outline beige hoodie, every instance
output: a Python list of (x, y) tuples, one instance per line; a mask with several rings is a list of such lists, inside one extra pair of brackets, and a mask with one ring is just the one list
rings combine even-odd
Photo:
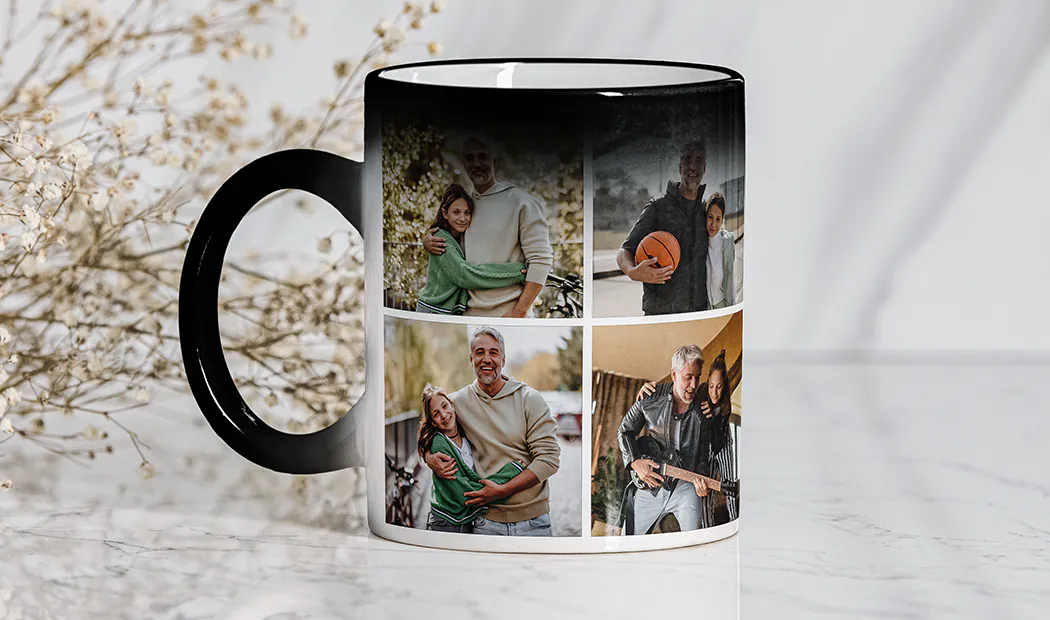
[(488, 396), (475, 382), (451, 394), (450, 398), (455, 406), (459, 422), (475, 449), (475, 470), (483, 477), (489, 476), (511, 461), (521, 462), (540, 479), (540, 484), (510, 496), (504, 503), (490, 506), (486, 518), (503, 523), (511, 523), (534, 518), (549, 513), (549, 491), (547, 479), (558, 470), (560, 462), (560, 448), (556, 434), (557, 426), (548, 406), (538, 391), (513, 378), (507, 378), (507, 383), (494, 397)]
[[(468, 262), (479, 264), (488, 263), (528, 262), (529, 266), (525, 281), (544, 284), (553, 263), (553, 249), (550, 242), (544, 203), (521, 188), (504, 181), (498, 181), (483, 194), (472, 192), (476, 203), (471, 224), (465, 233), (464, 248)], [(522, 283), (507, 287), (484, 290), (470, 290), (466, 315), (501, 316), (513, 308), (523, 289)]]

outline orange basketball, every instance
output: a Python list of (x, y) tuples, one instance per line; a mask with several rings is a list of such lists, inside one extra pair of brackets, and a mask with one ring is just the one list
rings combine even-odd
[(674, 270), (678, 268), (680, 257), (680, 247), (678, 241), (671, 233), (664, 231), (654, 231), (643, 238), (636, 251), (636, 264), (651, 258), (656, 258), (657, 262), (653, 265), (659, 268), (670, 267)]

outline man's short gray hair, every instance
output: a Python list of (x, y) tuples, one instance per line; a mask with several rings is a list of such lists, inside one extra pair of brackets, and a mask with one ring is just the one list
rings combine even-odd
[(685, 141), (680, 147), (679, 152), (680, 157), (685, 155), (687, 152), (696, 151), (700, 152), (706, 159), (707, 153), (707, 149), (706, 142), (701, 138)]
[(483, 335), (487, 335), (495, 339), (499, 344), (501, 353), (506, 354), (505, 342), (501, 333), (493, 327), (483, 326), (474, 330), (469, 341), (470, 352), (472, 353), (477, 339)]
[(477, 143), (483, 146), (491, 157), (495, 158), (499, 150), (499, 146), (494, 138), (484, 131), (471, 131), (462, 135), (459, 145), (459, 154), (461, 157), (466, 149), (467, 144), (472, 142)]
[(702, 368), (703, 362), (702, 350), (696, 344), (690, 344), (679, 347), (672, 356), (671, 362), (673, 371), (680, 372), (687, 364), (698, 363)]

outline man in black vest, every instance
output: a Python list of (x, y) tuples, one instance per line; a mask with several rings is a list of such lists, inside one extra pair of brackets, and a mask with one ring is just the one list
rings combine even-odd
[[(705, 185), (701, 183), (706, 170), (707, 149), (703, 141), (691, 141), (681, 146), (679, 167), (681, 182), (668, 182), (666, 194), (647, 203), (617, 254), (617, 263), (622, 272), (633, 280), (643, 283), (642, 310), (647, 315), (702, 311), (708, 309), (706, 262), (707, 262), (708, 240), (703, 199)], [(635, 255), (638, 245), (646, 235), (655, 231), (670, 232), (679, 242), (681, 253), (678, 269), (654, 267), (655, 259), (648, 259), (636, 264)]]

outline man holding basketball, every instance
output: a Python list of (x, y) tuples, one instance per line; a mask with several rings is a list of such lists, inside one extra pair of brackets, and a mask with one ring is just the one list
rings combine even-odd
[[(643, 283), (642, 310), (647, 315), (699, 311), (708, 309), (706, 262), (708, 250), (708, 236), (706, 232), (706, 215), (703, 202), (705, 185), (701, 183), (706, 170), (707, 149), (704, 141), (696, 140), (681, 145), (679, 166), (680, 183), (669, 182), (665, 195), (651, 200), (644, 208), (617, 254), (617, 263), (621, 271), (633, 280)], [(674, 236), (680, 248), (678, 266), (661, 265), (656, 257), (636, 262), (637, 247), (647, 235), (657, 231), (664, 231)]]

